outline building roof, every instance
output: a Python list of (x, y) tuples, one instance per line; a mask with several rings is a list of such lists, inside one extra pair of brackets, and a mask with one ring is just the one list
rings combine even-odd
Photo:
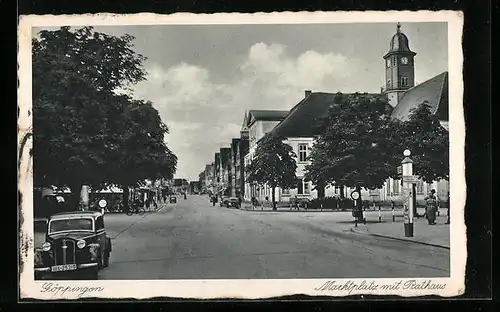
[[(287, 137), (312, 137), (319, 134), (316, 126), (319, 119), (327, 115), (329, 108), (334, 102), (336, 93), (313, 92), (311, 93), (296, 105), (292, 108), (286, 118), (273, 129), (269, 134)], [(367, 95), (380, 96), (382, 94), (369, 94)]]
[(402, 32), (401, 31), (401, 25), (399, 22), (397, 25), (397, 30), (395, 34), (393, 36), (390, 41), (390, 47), (389, 51), (384, 57), (384, 58), (394, 53), (399, 53), (400, 55), (402, 51), (404, 53), (407, 54), (413, 54), (413, 55), (417, 54), (410, 50), (408, 37)]
[(394, 109), (391, 115), (393, 117), (402, 120), (407, 120), (412, 110), (425, 101), (427, 101), (431, 107), (431, 113), (436, 114), (439, 118), (439, 120), (448, 121), (448, 72), (444, 72), (414, 87), (407, 90), (403, 95)]
[(284, 119), (288, 113), (288, 111), (284, 110), (250, 110), (249, 109), (248, 114), (245, 115), (246, 123), (247, 128), (249, 126), (256, 121), (260, 120), (265, 121), (280, 121)]

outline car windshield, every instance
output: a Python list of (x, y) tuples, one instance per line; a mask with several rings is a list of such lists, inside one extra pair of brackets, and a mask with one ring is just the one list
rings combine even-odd
[(88, 218), (73, 218), (74, 219), (51, 220), (49, 227), (49, 233), (61, 232), (64, 231), (93, 231), (93, 224), (92, 219)]

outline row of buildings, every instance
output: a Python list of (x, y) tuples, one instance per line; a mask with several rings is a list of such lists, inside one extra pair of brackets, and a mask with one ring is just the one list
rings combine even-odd
[[(316, 136), (315, 119), (326, 115), (336, 93), (314, 92), (306, 90), (303, 98), (288, 111), (274, 110), (249, 110), (245, 112), (239, 137), (231, 139), (230, 147), (221, 148), (214, 156), (213, 162), (207, 165), (199, 177), (202, 190), (221, 195), (241, 197), (247, 201), (254, 197), (260, 200), (271, 198), (270, 187), (251, 184), (245, 181), (245, 168), (252, 160), (259, 142), (266, 134), (271, 133), (287, 138), (286, 143), (292, 146), (297, 156), (297, 175), (299, 182), (294, 189), (275, 189), (275, 199), (280, 202), (286, 202), (293, 198), (316, 198), (318, 194), (311, 182), (303, 180), (305, 167)], [(399, 22), (396, 32), (390, 41), (390, 50), (383, 56), (385, 71), (385, 83), (379, 94), (369, 94), (373, 96), (386, 96), (391, 107), (393, 117), (403, 120), (407, 119), (411, 110), (426, 100), (431, 106), (433, 114), (437, 115), (443, 127), (448, 131), (448, 72), (444, 72), (415, 86), (414, 61), (416, 53), (410, 50), (408, 37), (401, 31)], [(363, 191), (362, 198), (374, 201), (398, 201), (402, 192), (400, 181), (389, 178), (381, 189)], [(423, 199), (431, 189), (435, 189), (439, 198), (445, 201), (449, 194), (449, 183), (445, 180), (430, 183), (418, 182), (416, 188), (417, 200)], [(339, 196), (350, 193), (351, 189), (344, 189), (339, 186), (330, 186), (325, 189), (325, 196)]]

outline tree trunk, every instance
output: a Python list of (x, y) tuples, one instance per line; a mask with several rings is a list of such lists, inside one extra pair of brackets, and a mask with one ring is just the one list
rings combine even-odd
[(71, 198), (70, 207), (74, 210), (88, 210), (88, 206), (87, 209), (83, 209), (85, 208), (81, 205), (82, 198), (81, 197), (81, 193), (83, 184), (81, 183), (76, 183), (69, 186), (71, 193)]
[(275, 195), (275, 187), (273, 186), (271, 187), (272, 195), (272, 202), (273, 210), (277, 210), (276, 206)]
[(325, 184), (320, 182), (316, 187), (318, 195), (318, 198), (324, 198), (325, 196), (325, 186), (326, 188)]

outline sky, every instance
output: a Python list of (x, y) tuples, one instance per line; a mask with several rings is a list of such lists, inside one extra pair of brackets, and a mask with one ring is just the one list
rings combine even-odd
[[(200, 25), (116, 26), (95, 26), (96, 31), (117, 35), (129, 34), (134, 36), (135, 51), (147, 57), (144, 66), (148, 74), (147, 80), (134, 86), (134, 97), (152, 101), (169, 129), (166, 139), (168, 146), (178, 156), (177, 177), (196, 181), (200, 172), (214, 160), (214, 154), (222, 147), (228, 147), (232, 138), (238, 137), (246, 109), (268, 109), (289, 110), (303, 98), (305, 89), (320, 92), (379, 92), (385, 80), (383, 55), (389, 50), (389, 41), (396, 31), (396, 23), (362, 23), (356, 24)], [(415, 78), (417, 84), (448, 70), (447, 23), (402, 23), (401, 31), (408, 36), (410, 49), (417, 53), (415, 60)]]

